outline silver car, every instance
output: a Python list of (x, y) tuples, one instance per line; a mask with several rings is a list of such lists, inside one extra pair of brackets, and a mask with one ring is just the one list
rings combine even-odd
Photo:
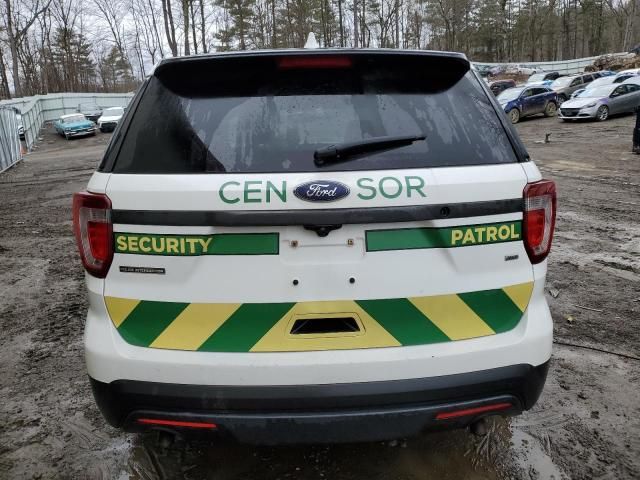
[(555, 80), (549, 87), (556, 92), (558, 99), (558, 103), (561, 104), (570, 98), (572, 93), (579, 89), (584, 88), (591, 82), (596, 79), (602, 77), (597, 71), (592, 73), (586, 73), (569, 76), (561, 77)]
[(622, 79), (620, 82), (616, 82), (616, 76), (611, 75), (611, 76), (602, 77), (594, 80), (590, 83), (589, 83), (583, 88), (577, 90), (572, 93), (571, 98), (577, 97), (585, 91), (594, 88), (615, 83), (622, 83)]
[(564, 121), (582, 119), (596, 119), (600, 121), (606, 120), (610, 115), (631, 112), (640, 105), (640, 85), (632, 84), (615, 84), (607, 85), (586, 90), (576, 98), (566, 101), (560, 106), (558, 117)]

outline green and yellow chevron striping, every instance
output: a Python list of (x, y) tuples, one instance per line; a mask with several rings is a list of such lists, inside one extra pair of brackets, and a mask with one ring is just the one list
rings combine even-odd
[[(107, 310), (116, 328), (124, 340), (133, 345), (152, 348), (193, 351), (222, 352), (282, 352), (374, 348), (431, 344), (482, 337), (505, 332), (516, 327), (528, 305), (534, 283), (529, 282), (497, 289), (441, 295), (405, 298), (306, 302), (226, 304), (165, 302), (105, 297)], [(359, 327), (358, 331), (303, 334), (291, 334), (295, 321), (333, 317), (352, 317)]]

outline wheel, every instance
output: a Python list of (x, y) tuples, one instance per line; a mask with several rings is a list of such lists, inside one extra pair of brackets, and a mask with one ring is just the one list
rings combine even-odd
[(557, 105), (553, 102), (549, 102), (546, 106), (544, 111), (544, 115), (547, 117), (551, 117), (556, 115), (557, 111)]
[(519, 123), (518, 122), (520, 118), (520, 113), (518, 109), (516, 108), (512, 109), (508, 112), (508, 115), (512, 123), (513, 124)]
[(562, 105), (567, 99), (567, 97), (563, 94), (562, 94), (557, 97), (558, 99), (558, 105)]
[(605, 105), (601, 105), (598, 109), (596, 113), (596, 119), (599, 121), (606, 121), (609, 115), (609, 108)]

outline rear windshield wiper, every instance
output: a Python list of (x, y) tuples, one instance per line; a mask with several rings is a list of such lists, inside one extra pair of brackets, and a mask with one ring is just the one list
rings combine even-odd
[(375, 137), (361, 140), (361, 141), (331, 145), (317, 149), (314, 153), (314, 161), (317, 166), (323, 166), (330, 163), (335, 163), (345, 161), (356, 158), (364, 154), (398, 148), (410, 145), (417, 141), (421, 141), (426, 139), (426, 135), (409, 135), (405, 136), (395, 136)]

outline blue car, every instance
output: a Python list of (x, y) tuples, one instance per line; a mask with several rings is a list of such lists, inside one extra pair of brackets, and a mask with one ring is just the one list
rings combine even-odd
[(87, 135), (95, 135), (97, 130), (95, 123), (87, 119), (83, 114), (76, 113), (72, 114), (62, 115), (59, 119), (54, 122), (54, 127), (57, 133), (63, 136), (68, 140), (73, 137)]
[(509, 117), (512, 123), (518, 123), (520, 118), (539, 114), (543, 114), (548, 117), (556, 115), (558, 104), (557, 96), (555, 92), (548, 87), (535, 85), (537, 86), (527, 86), (512, 88), (504, 91), (496, 98), (505, 112)]

